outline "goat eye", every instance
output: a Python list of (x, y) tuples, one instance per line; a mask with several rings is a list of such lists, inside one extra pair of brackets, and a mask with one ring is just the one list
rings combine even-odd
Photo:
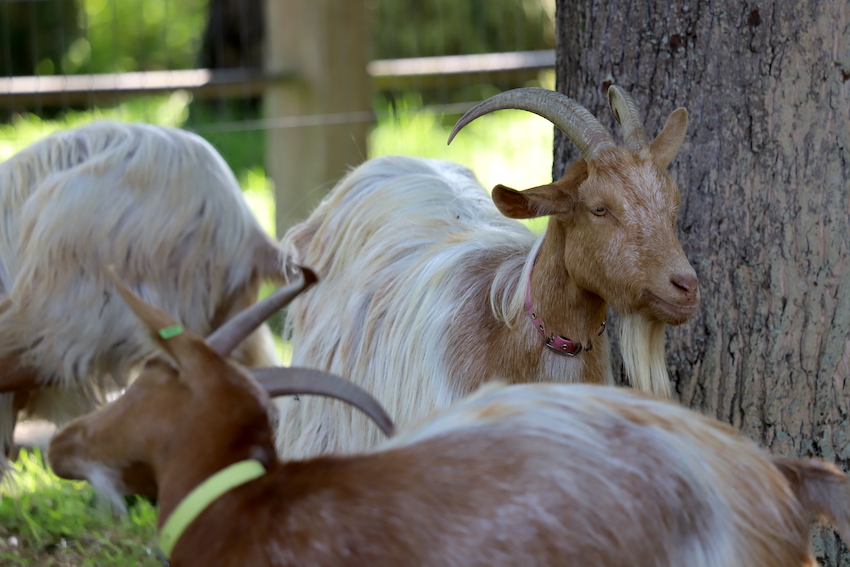
[(602, 206), (596, 206), (591, 209), (591, 211), (594, 215), (599, 216), (604, 216), (608, 211), (606, 207)]

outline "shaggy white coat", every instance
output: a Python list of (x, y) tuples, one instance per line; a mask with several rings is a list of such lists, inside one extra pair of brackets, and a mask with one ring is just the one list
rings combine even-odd
[[(584, 359), (556, 355), (544, 348), (525, 313), (525, 285), (542, 239), (521, 223), (503, 216), (470, 170), (456, 163), (394, 156), (370, 160), (353, 171), (322, 202), (307, 221), (287, 232), (282, 245), (295, 262), (313, 268), (319, 275), (319, 283), (296, 299), (288, 309), (287, 331), (292, 333), (293, 365), (320, 368), (348, 378), (375, 396), (400, 426), (413, 422), (465, 395), (492, 378), (481, 361), (489, 342), (499, 339), (482, 332), (482, 320), (495, 319), (500, 327), (523, 330), (513, 336), (538, 360), (537, 371), (523, 376), (523, 381), (580, 381)], [(298, 458), (325, 453), (358, 452), (379, 442), (384, 436), (376, 426), (351, 407), (331, 399), (306, 397), (279, 399), (279, 448), (284, 456)], [(594, 349), (608, 349), (605, 335), (594, 340)]]
[[(107, 265), (114, 264), (121, 278), (146, 300), (158, 306), (201, 335), (209, 333), (220, 318), (245, 305), (257, 279), (280, 269), (281, 261), (277, 246), (261, 229), (242, 196), (239, 185), (221, 156), (202, 138), (184, 131), (141, 124), (101, 122), (47, 137), (0, 164), (0, 291), (3, 301), (0, 310), (0, 356), (19, 353), (24, 363), (38, 368), (46, 388), (34, 392), (26, 409), (30, 414), (61, 422), (92, 409), (107, 393), (125, 385), (132, 367), (151, 352), (150, 339), (104, 275)], [(11, 440), (12, 394), (0, 394), (0, 440)], [(266, 364), (275, 360), (272, 342), (262, 339), (265, 352)]]

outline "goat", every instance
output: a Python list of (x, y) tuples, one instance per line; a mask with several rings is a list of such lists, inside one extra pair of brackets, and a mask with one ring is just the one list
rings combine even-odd
[[(297, 262), (318, 270), (319, 284), (292, 303), (285, 326), (292, 334), (293, 364), (326, 370), (344, 376), (376, 396), (400, 424), (409, 423), (471, 392), (496, 375), (518, 383), (543, 381), (613, 383), (604, 328), (609, 304), (622, 315), (621, 335), (626, 368), (634, 387), (670, 396), (663, 348), (666, 324), (681, 324), (695, 312), (699, 294), (697, 278), (676, 237), (675, 224), (680, 192), (666, 169), (682, 143), (687, 124), (686, 109), (675, 110), (654, 142), (648, 143), (632, 98), (616, 87), (610, 87), (609, 104), (624, 128), (626, 147), (616, 147), (611, 136), (589, 112), (565, 95), (540, 89), (520, 89), (499, 94), (471, 109), (457, 124), (451, 137), (477, 116), (506, 107), (530, 110), (550, 120), (572, 140), (583, 156), (556, 182), (520, 192), (498, 184), (489, 197), (470, 171), (457, 164), (395, 156), (374, 159), (358, 167), (336, 186), (307, 220), (287, 231), (282, 247)], [(349, 409), (323, 399), (280, 399), (282, 455), (295, 456), (365, 449), (381, 439), (377, 430)], [(551, 215), (544, 235), (539, 238), (514, 219)]]
[[(754, 567), (798, 567), (815, 565), (808, 530), (815, 515), (835, 525), (846, 543), (850, 541), (850, 480), (834, 466), (820, 460), (773, 457), (727, 425), (633, 390), (586, 384), (491, 385), (370, 452), (346, 456), (326, 456), (298, 462), (280, 462), (275, 450), (270, 397), (244, 372), (224, 359), (228, 351), (188, 332), (165, 340), (156, 331), (175, 324), (166, 314), (146, 304), (124, 287), (121, 292), (163, 350), (114, 403), (65, 427), (51, 442), (48, 455), (53, 470), (63, 478), (87, 480), (120, 501), (120, 494), (137, 493), (158, 498), (160, 546), (174, 567), (200, 565), (532, 566), (543, 565)], [(275, 393), (297, 393), (299, 385), (287, 383), (289, 369), (277, 369)], [(333, 380), (323, 393), (333, 395)]]
[[(283, 257), (278, 244), (263, 232), (244, 200), (239, 185), (223, 159), (206, 141), (188, 132), (149, 125), (100, 122), (48, 136), (0, 164), (0, 206), (4, 219), (0, 233), (0, 445), (0, 473), (6, 466), (18, 410), (59, 423), (91, 410), (106, 394), (124, 386), (133, 368), (152, 351), (135, 318), (121, 301), (116, 302), (101, 272), (105, 265), (115, 264), (122, 277), (143, 295), (198, 333), (207, 334), (256, 299), (261, 281), (269, 277), (283, 279)], [(265, 366), (276, 361), (271, 333), (265, 327), (250, 337), (235, 356), (247, 366)]]

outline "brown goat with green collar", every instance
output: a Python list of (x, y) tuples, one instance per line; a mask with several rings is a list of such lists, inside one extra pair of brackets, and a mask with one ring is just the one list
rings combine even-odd
[[(284, 463), (275, 455), (269, 398), (250, 376), (223, 358), (232, 339), (207, 341), (187, 332), (157, 341), (162, 351), (118, 401), (66, 427), (51, 441), (50, 464), (64, 478), (88, 478), (102, 490), (158, 496), (161, 542), (174, 567), (206, 566), (509, 566), (576, 565), (650, 567), (801, 567), (814, 565), (808, 529), (815, 515), (835, 524), (846, 541), (850, 541), (850, 482), (844, 474), (823, 461), (772, 457), (728, 426), (677, 406), (624, 389), (589, 385), (492, 385), (366, 454)], [(303, 371), (280, 369), (274, 393), (295, 392), (312, 383), (334, 383), (322, 393), (340, 395), (339, 381), (316, 371), (300, 386), (289, 380)], [(123, 290), (123, 294), (152, 332), (175, 325), (171, 319)], [(361, 393), (344, 396), (381, 421), (381, 412)], [(205, 504), (186, 514), (187, 504), (201, 494)], [(221, 481), (226, 489), (202, 495)]]

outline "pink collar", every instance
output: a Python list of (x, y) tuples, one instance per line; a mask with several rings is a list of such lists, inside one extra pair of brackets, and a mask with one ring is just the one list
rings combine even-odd
[[(545, 339), (545, 345), (554, 351), (571, 357), (575, 356), (584, 348), (580, 342), (574, 342), (560, 335), (555, 334), (547, 335), (543, 325), (542, 320), (538, 318), (533, 303), (531, 292), (531, 275), (533, 271), (533, 266), (526, 285), (525, 302), (525, 306), (532, 323), (538, 331)], [(606, 323), (604, 320), (595, 335), (600, 336), (605, 330)], [(590, 341), (585, 350), (589, 351), (593, 349)]]

